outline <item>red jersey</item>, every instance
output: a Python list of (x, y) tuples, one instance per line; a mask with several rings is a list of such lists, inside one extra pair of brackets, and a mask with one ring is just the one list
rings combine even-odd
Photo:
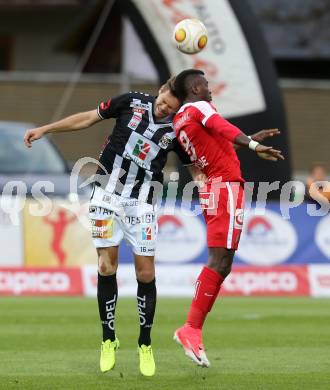
[(245, 182), (241, 176), (240, 163), (233, 146), (233, 142), (236, 137), (241, 134), (241, 130), (220, 116), (213, 105), (206, 101), (200, 101), (183, 105), (174, 118), (173, 123), (177, 139), (194, 164), (205, 173), (210, 180), (217, 178), (224, 182)]

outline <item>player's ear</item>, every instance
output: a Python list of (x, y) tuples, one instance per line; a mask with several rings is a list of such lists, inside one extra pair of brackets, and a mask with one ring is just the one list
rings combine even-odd
[(191, 87), (191, 91), (194, 95), (198, 95), (200, 91), (200, 85), (198, 83), (194, 82), (195, 83), (192, 83)]
[(191, 92), (195, 95), (199, 95), (199, 94), (201, 91), (201, 85), (200, 81), (198, 77), (196, 77), (191, 80), (191, 82), (190, 86)]

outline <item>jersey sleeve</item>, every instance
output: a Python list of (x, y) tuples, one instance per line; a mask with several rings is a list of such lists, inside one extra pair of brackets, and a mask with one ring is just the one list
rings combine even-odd
[(131, 94), (128, 93), (110, 98), (108, 101), (100, 103), (97, 109), (98, 114), (101, 119), (117, 118), (120, 114), (120, 111), (127, 106), (129, 106), (130, 102), (130, 95)]
[(195, 118), (203, 124), (206, 129), (210, 129), (218, 133), (231, 142), (233, 142), (237, 136), (241, 134), (241, 130), (222, 117), (220, 115), (208, 102), (200, 101), (202, 102), (197, 102), (194, 106), (194, 114)]
[(173, 150), (177, 155), (184, 166), (192, 165), (193, 164), (190, 159), (189, 155), (185, 152), (179, 143), (178, 140), (174, 140), (174, 143)]

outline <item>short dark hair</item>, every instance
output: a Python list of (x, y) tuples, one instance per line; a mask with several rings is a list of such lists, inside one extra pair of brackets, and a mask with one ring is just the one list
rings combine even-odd
[(205, 74), (202, 70), (194, 69), (187, 69), (178, 74), (175, 78), (174, 83), (174, 94), (177, 98), (183, 102), (186, 98), (188, 94), (187, 85), (186, 81), (189, 76), (203, 75)]

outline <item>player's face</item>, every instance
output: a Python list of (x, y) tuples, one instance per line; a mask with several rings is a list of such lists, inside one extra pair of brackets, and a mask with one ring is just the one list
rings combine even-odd
[(199, 88), (198, 95), (201, 100), (210, 101), (212, 101), (212, 95), (210, 89), (209, 91), (209, 87), (208, 82), (206, 78), (202, 76), (200, 76), (198, 82), (198, 90)]
[(156, 99), (155, 104), (154, 113), (157, 118), (164, 118), (177, 112), (180, 106), (179, 100), (171, 94), (171, 92), (167, 89), (168, 90), (163, 90), (161, 89), (157, 98)]

